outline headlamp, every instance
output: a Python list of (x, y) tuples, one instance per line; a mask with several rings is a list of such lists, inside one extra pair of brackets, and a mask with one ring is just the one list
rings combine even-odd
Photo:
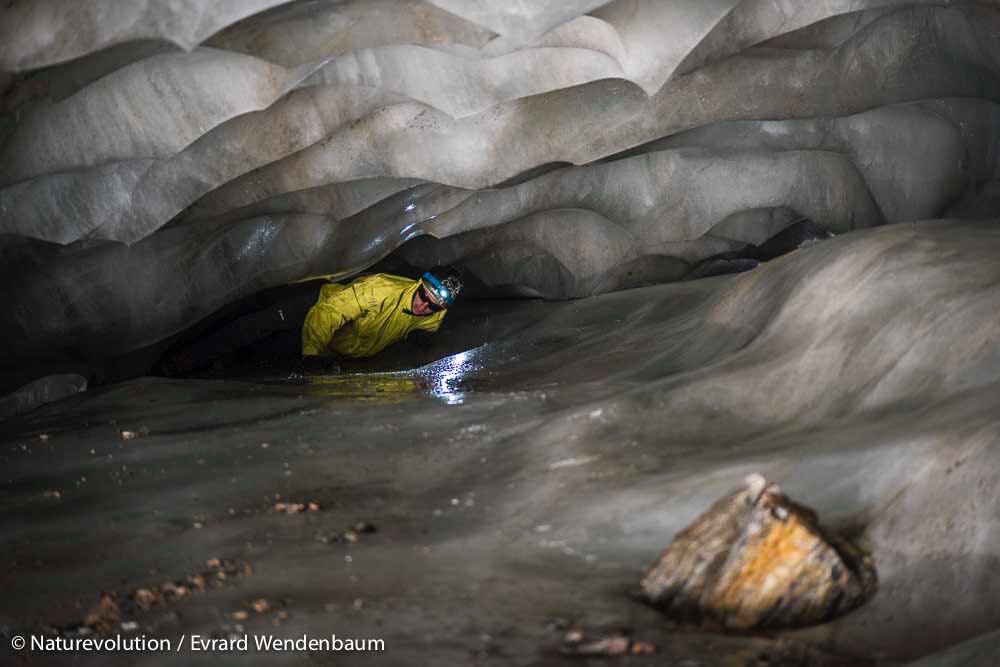
[(429, 283), (435, 294), (440, 300), (443, 305), (448, 306), (452, 304), (454, 300), (454, 296), (434, 275), (429, 272), (423, 274), (422, 279)]

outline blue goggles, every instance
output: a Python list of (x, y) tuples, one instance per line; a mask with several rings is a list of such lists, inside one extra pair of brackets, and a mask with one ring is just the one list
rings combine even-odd
[(434, 276), (430, 272), (425, 272), (421, 278), (428, 283), (433, 291), (436, 298), (445, 306), (450, 306), (455, 300), (455, 293), (447, 288)]

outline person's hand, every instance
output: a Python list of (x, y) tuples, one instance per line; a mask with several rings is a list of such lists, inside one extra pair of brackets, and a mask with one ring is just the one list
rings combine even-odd
[(334, 359), (317, 356), (307, 356), (302, 358), (302, 366), (304, 371), (314, 373), (328, 374), (339, 373), (341, 369), (338, 363)]
[(410, 332), (406, 338), (406, 341), (421, 350), (427, 350), (432, 346), (433, 342), (432, 335), (426, 331), (418, 329)]

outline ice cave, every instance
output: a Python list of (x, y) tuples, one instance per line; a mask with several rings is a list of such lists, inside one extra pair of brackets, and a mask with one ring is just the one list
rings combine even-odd
[[(1000, 651), (1000, 1), (983, 0), (5, 0), (0, 3), (0, 656), (2, 665), (420, 665), (461, 666), (658, 665), (682, 667), (997, 667)], [(384, 337), (364, 355), (343, 352), (347, 335)], [(309, 325), (326, 337), (307, 351)]]

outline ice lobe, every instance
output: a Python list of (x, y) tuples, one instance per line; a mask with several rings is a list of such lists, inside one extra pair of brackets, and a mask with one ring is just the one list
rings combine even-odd
[(123, 42), (145, 39), (156, 39), (172, 42), (186, 49), (192, 49), (213, 33), (247, 16), (284, 3), (289, 0), (215, 0), (210, 3), (188, 0), (32, 0), (28, 2), (8, 2), (0, 11), (0, 70), (19, 71), (38, 68), (69, 60)]

